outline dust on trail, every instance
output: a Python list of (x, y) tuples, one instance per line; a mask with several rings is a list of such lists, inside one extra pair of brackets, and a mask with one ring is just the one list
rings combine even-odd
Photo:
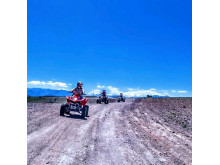
[(105, 164), (113, 164), (117, 165), (128, 164), (154, 164), (158, 165), (167, 164), (191, 164), (191, 137), (190, 137), (178, 132), (177, 130), (173, 131), (173, 127), (169, 127), (163, 120), (160, 120), (159, 116), (149, 110), (145, 112), (141, 108), (141, 104), (134, 104), (132, 99), (128, 100), (124, 103), (111, 103), (107, 105), (103, 104), (89, 104), (90, 108), (89, 113), (90, 117), (86, 120), (81, 119), (78, 115), (72, 115), (68, 117), (63, 117), (59, 116), (59, 112), (60, 104), (55, 103), (51, 104), (47, 103), (28, 103), (28, 164), (61, 164), (59, 165), (66, 164), (86, 164), (90, 165)]

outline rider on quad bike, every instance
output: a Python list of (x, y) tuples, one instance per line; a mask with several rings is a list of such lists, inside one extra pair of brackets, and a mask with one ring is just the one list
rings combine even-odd
[(101, 93), (99, 98), (104, 97), (106, 97), (106, 91), (104, 89), (102, 93)]
[(98, 100), (97, 98), (97, 104), (101, 104), (103, 102), (106, 104), (108, 104), (108, 98), (106, 94), (106, 92), (104, 89), (103, 91), (100, 95)]
[(121, 92), (120, 95), (118, 99), (118, 102), (122, 101), (125, 102), (125, 98), (123, 98), (123, 94)]
[(79, 100), (83, 99), (83, 95), (85, 94), (83, 87), (82, 88), (83, 83), (80, 81), (77, 82), (77, 87), (76, 87), (72, 90), (69, 92), (73, 93), (72, 97), (74, 94), (75, 92), (79, 94), (80, 95)]
[(64, 114), (68, 114), (71, 115), (70, 112), (71, 111), (77, 112), (81, 114), (81, 117), (86, 118), (84, 117), (89, 117), (88, 113), (89, 109), (89, 106), (87, 105), (86, 104), (88, 100), (87, 98), (83, 98), (82, 94), (83, 95), (85, 95), (84, 91), (82, 87), (83, 83), (80, 81), (77, 83), (77, 87), (70, 91), (70, 92), (74, 94), (71, 96), (66, 96), (67, 102), (66, 104), (62, 104), (60, 110), (60, 116), (64, 116)]

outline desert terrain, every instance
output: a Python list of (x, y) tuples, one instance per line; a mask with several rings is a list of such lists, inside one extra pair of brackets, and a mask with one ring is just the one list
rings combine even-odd
[(140, 165), (144, 164), (149, 165), (192, 165), (192, 98), (142, 98), (140, 99), (128, 99), (124, 102), (117, 103), (113, 101), (109, 104), (97, 104), (91, 99), (88, 105), (90, 106), (88, 119), (83, 119), (77, 114), (73, 113), (65, 117), (61, 117), (59, 113), (61, 102), (65, 102), (65, 98), (51, 103), (38, 101), (32, 101), (27, 104), (27, 134), (28, 156), (27, 165), (40, 165), (45, 164), (58, 165), (76, 165), (81, 164), (88, 165), (111, 164), (116, 165), (131, 164)]

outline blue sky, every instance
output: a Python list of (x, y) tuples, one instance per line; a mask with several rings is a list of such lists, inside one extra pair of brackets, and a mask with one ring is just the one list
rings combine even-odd
[(191, 1), (170, 0), (166, 1), (160, 0), (149, 1), (145, 0), (128, 1), (104, 0), (106, 1), (90, 0), (77, 1), (69, 0), (58, 1), (56, 0), (28, 0), (27, 36), (27, 53), (28, 57), (27, 66), (27, 87), (36, 87), (58, 89), (69, 89), (75, 86), (76, 82), (79, 80), (83, 81), (86, 93), (97, 93), (106, 88), (109, 94), (115, 94), (122, 91), (128, 95), (136, 95), (157, 94), (175, 96), (191, 96), (192, 86), (192, 10)]

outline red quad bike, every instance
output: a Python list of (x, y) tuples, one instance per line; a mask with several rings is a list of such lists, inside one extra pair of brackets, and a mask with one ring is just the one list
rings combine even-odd
[(79, 100), (80, 96), (78, 93), (74, 93), (74, 95), (72, 96), (66, 96), (67, 102), (66, 104), (62, 104), (60, 110), (60, 116), (64, 116), (64, 114), (70, 114), (70, 111), (72, 111), (80, 113), (82, 118), (88, 117), (89, 106), (87, 105), (86, 104), (88, 100), (89, 99), (83, 98), (84, 99), (80, 99)]

